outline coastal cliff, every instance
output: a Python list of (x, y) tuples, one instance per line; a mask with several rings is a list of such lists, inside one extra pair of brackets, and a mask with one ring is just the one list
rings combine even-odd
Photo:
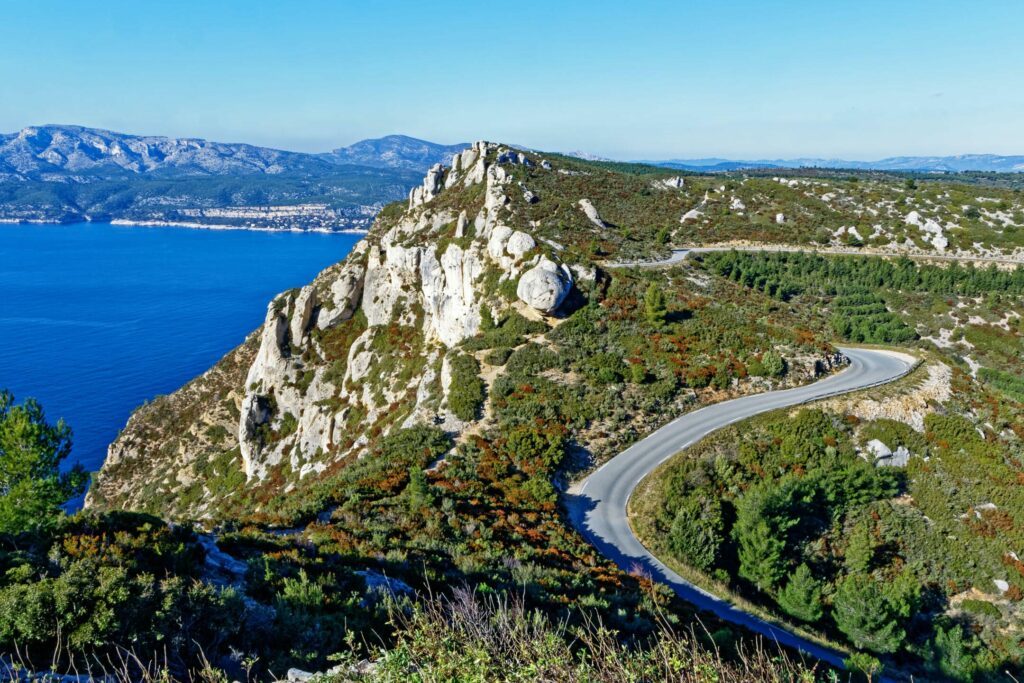
[[(432, 422), (457, 435), (469, 424), (448, 406), (457, 346), (511, 310), (538, 320), (557, 311), (579, 277), (593, 281), (594, 268), (561, 261), (559, 245), (540, 243), (531, 234), (508, 226), (518, 223), (510, 196), (516, 189), (511, 168), (540, 162), (483, 141), (453, 158), (451, 168), (433, 167), (411, 194), (405, 211), (389, 210), (344, 261), (324, 271), (306, 287), (282, 293), (269, 303), (263, 326), (215, 367), (180, 390), (139, 409), (112, 447), (90, 495), (89, 505), (147, 507), (157, 500), (169, 503), (175, 512), (201, 515), (217, 492), (182, 498), (197, 480), (211, 480), (230, 489), (243, 481), (255, 486), (271, 481), (283, 487), (365, 453), (371, 437), (399, 428)], [(508, 300), (499, 292), (514, 285), (515, 296)], [(454, 202), (438, 201), (446, 191)]]

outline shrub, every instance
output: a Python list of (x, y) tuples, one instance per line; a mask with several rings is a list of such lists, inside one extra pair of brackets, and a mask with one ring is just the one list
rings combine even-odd
[(504, 366), (513, 352), (513, 349), (504, 347), (492, 350), (486, 355), (484, 359), (487, 364), (495, 366)]
[(720, 501), (715, 497), (699, 494), (686, 497), (676, 511), (674, 520), (669, 532), (669, 544), (674, 554), (686, 563), (703, 571), (711, 570), (717, 559), (719, 548), (723, 540), (722, 534), (724, 526)]
[(458, 354), (449, 357), (450, 369), (452, 379), (447, 398), (447, 403), (449, 408), (455, 416), (464, 421), (471, 421), (477, 418), (485, 397), (485, 389), (483, 381), (479, 377), (480, 367), (475, 358), (466, 354)]

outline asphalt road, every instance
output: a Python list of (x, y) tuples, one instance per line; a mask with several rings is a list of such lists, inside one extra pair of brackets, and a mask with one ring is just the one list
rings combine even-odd
[(876, 350), (841, 348), (851, 361), (847, 368), (820, 381), (796, 388), (748, 396), (708, 406), (681, 416), (616, 456), (569, 491), (566, 499), (571, 522), (599, 551), (626, 571), (639, 571), (673, 588), (678, 595), (699, 608), (781, 644), (841, 667), (843, 657), (838, 653), (764, 621), (690, 583), (668, 568), (646, 549), (635, 536), (627, 520), (627, 503), (636, 486), (660, 464), (715, 430), (761, 413), (890, 382), (908, 373), (916, 360), (905, 354)]

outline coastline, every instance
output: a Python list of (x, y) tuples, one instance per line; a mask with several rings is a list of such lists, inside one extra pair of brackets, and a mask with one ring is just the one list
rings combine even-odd
[(277, 228), (264, 226), (216, 224), (210, 224), (182, 221), (152, 221), (121, 219), (112, 219), (108, 221), (94, 221), (87, 219), (71, 222), (52, 221), (31, 219), (20, 219), (0, 218), (0, 225), (73, 225), (77, 223), (85, 223), (102, 222), (123, 227), (166, 227), (190, 229), (217, 230), (234, 230), (287, 233), (308, 233), (362, 235), (368, 234), (369, 230), (354, 228), (331, 229), (323, 228)]

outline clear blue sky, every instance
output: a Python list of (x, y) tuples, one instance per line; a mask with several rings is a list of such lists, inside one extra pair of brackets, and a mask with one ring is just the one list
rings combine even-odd
[(516, 0), (504, 2), (213, 1), (5, 0), (0, 3), (0, 132), (40, 123), (75, 123), (129, 132), (192, 136), (317, 151), (396, 131), (445, 143), (484, 138), (555, 150), (583, 150), (616, 158), (830, 156), (863, 159), (899, 154), (1024, 153), (1024, 1), (888, 0), (602, 2)]

